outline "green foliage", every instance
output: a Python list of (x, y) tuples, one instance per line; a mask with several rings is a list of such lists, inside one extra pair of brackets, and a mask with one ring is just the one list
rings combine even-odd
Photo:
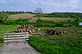
[(4, 12), (0, 13), (0, 23), (4, 23), (7, 19), (9, 15), (8, 13), (2, 13)]
[(56, 12), (52, 13), (49, 13), (44, 15), (44, 17), (51, 17), (64, 18), (76, 18), (77, 17), (82, 18), (82, 13), (75, 13), (63, 12)]
[(37, 8), (35, 11), (35, 13), (32, 13), (34, 12), (30, 12), (18, 11), (20, 12), (14, 11), (5, 11), (7, 12), (4, 11), (0, 12), (0, 13), (5, 12), (3, 13), (8, 13), (9, 15), (14, 14), (19, 14), (26, 13), (35, 14), (38, 15), (36, 13), (41, 13), (40, 15), (40, 16), (45, 17), (50, 17), (63, 18), (76, 18), (77, 17), (82, 19), (82, 13), (78, 13), (68, 12), (59, 12), (47, 13), (43, 13), (41, 12), (43, 12), (41, 8)]
[(42, 20), (38, 20), (35, 22), (31, 22), (27, 19), (18, 18), (20, 19), (16, 20), (8, 20), (3, 24), (8, 25), (19, 25), (28, 24), (32, 24), (36, 26), (37, 27), (67, 27), (63, 25), (66, 24), (70, 24), (67, 26), (71, 27), (69, 26), (74, 26), (72, 25), (76, 23), (68, 22), (69, 21), (65, 22), (60, 22), (48, 21)]
[(63, 27), (63, 24), (61, 23), (56, 23), (55, 27), (56, 26), (59, 27)]
[(29, 23), (28, 19), (24, 19), (20, 18), (17, 20), (8, 20), (3, 24), (8, 25), (19, 25), (28, 24)]
[[(74, 25), (73, 24), (72, 22), (59, 22), (47, 21), (41, 20), (37, 20), (36, 23), (36, 27), (67, 27), (63, 25), (66, 24), (70, 24), (68, 25), (69, 27)], [(72, 25), (71, 26), (71, 24), (72, 24)]]
[[(70, 32), (70, 33), (59, 35), (61, 36), (54, 35), (56, 36), (52, 36), (46, 35), (48, 36), (36, 36), (38, 35), (34, 36), (30, 36), (29, 41), (30, 44), (34, 47), (41, 52), (43, 53), (41, 54), (82, 54), (82, 34), (78, 33), (73, 34)], [(72, 28), (72, 32), (76, 32), (75, 31), (74, 29), (76, 28)], [(66, 29), (68, 32), (68, 30), (71, 31), (68, 29), (70, 28)], [(77, 30), (77, 31), (81, 31), (79, 30)], [(82, 28), (81, 30), (82, 31)], [(77, 37), (77, 35), (78, 35), (78, 36)]]
[(4, 39), (0, 37), (0, 44), (4, 42)]
[(77, 17), (74, 21), (75, 26), (79, 26), (79, 23), (80, 19), (78, 18)]
[(2, 13), (2, 12), (6, 14), (7, 13), (10, 15), (14, 14), (18, 14), (27, 13), (34, 14), (32, 12), (28, 12), (27, 10), (27, 12), (21, 11), (1, 11), (0, 13)]

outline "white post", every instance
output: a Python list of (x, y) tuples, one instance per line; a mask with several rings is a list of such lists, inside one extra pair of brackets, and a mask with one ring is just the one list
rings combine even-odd
[(26, 31), (25, 34), (25, 44), (27, 40), (26, 39)]
[(7, 36), (7, 46), (8, 44), (8, 34)]

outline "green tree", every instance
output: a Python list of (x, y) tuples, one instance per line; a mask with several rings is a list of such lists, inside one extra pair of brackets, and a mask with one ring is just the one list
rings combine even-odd
[(77, 18), (74, 20), (75, 26), (78, 26), (79, 24), (79, 20), (81, 19)]
[(10, 14), (6, 13), (2, 12), (1, 14), (0, 12), (0, 23), (4, 23), (7, 19), (9, 15)]

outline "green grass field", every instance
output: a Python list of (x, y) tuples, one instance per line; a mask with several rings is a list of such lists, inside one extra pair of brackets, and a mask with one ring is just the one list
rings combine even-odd
[(64, 30), (68, 32), (66, 34), (62, 34), (58, 36), (58, 35), (51, 36), (47, 35), (48, 36), (36, 36), (38, 35), (34, 36), (36, 35), (30, 36), (29, 43), (38, 50), (44, 54), (82, 54), (82, 28), (61, 28), (59, 29)]

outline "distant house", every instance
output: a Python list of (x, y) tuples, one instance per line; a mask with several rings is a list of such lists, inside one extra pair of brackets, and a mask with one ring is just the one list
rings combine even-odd
[(79, 22), (79, 25), (82, 26), (82, 22)]

